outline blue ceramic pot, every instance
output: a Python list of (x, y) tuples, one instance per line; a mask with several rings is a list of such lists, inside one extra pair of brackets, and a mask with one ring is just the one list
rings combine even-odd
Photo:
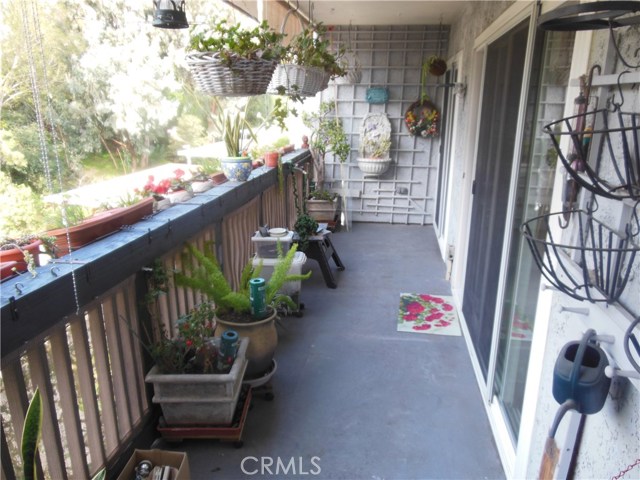
[(248, 179), (252, 171), (252, 160), (248, 157), (226, 157), (221, 160), (222, 169), (226, 177), (231, 181), (245, 182)]

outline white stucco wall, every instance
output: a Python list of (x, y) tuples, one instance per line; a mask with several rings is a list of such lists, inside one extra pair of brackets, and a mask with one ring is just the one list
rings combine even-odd
[[(473, 59), (474, 54), (473, 47), (476, 37), (484, 30), (502, 13), (512, 4), (513, 0), (502, 0), (504, 1), (469, 2), (463, 14), (456, 23), (451, 26), (448, 56), (451, 58), (461, 53), (461, 77), (458, 81), (468, 84), (469, 80), (482, 73), (474, 70)], [(461, 140), (452, 146), (453, 160), (451, 167), (451, 183), (454, 196), (458, 201), (451, 201), (448, 223), (448, 237), (449, 243), (455, 245), (459, 237), (458, 224), (461, 210), (471, 208), (460, 200), (459, 192), (465, 177), (474, 173), (470, 171), (471, 164), (465, 157), (466, 140), (474, 133), (470, 131), (472, 105), (469, 99), (469, 90), (466, 95), (461, 99), (459, 110), (456, 120), (457, 138)]]
[[(537, 478), (543, 449), (548, 431), (558, 406), (551, 393), (553, 367), (560, 350), (567, 342), (580, 339), (586, 329), (593, 328), (599, 333), (613, 335), (616, 344), (604, 347), (609, 357), (624, 368), (630, 368), (621, 349), (622, 335), (632, 315), (640, 316), (640, 258), (636, 258), (629, 283), (620, 299), (629, 312), (621, 312), (615, 307), (599, 306), (577, 301), (558, 293), (552, 294), (552, 306), (549, 311), (548, 326), (544, 354), (541, 358), (542, 370), (530, 449), (517, 452), (526, 468), (526, 478)], [(586, 418), (574, 478), (611, 478), (640, 457), (640, 381), (620, 380), (614, 397), (610, 395), (602, 411)], [(474, 40), (514, 2), (507, 1), (494, 2), (469, 2), (463, 16), (450, 28), (449, 59), (460, 54), (464, 80), (470, 85), (481, 73), (479, 65), (474, 65)], [(475, 106), (470, 102), (469, 93), (461, 103), (457, 123), (459, 143), (453, 147), (452, 184), (462, 191), (473, 174), (468, 142), (473, 140)], [(577, 43), (576, 48), (589, 50), (589, 65), (596, 61), (608, 68), (602, 73), (618, 73), (625, 69), (620, 62), (611, 60), (612, 51), (607, 48), (609, 40), (607, 31), (593, 33), (591, 44)], [(470, 199), (461, 193), (451, 207), (449, 222), (449, 237), (456, 246), (457, 258), (461, 256), (466, 245), (460, 245), (464, 236), (460, 220), (470, 208)], [(635, 27), (615, 32), (621, 40), (621, 50), (628, 60), (637, 63), (640, 59), (633, 59), (633, 54), (640, 43), (640, 28)], [(600, 200), (599, 218), (606, 223), (619, 221), (621, 217), (620, 203)], [(640, 98), (638, 86), (626, 85), (623, 90), (625, 101), (624, 110), (640, 113)], [(562, 310), (566, 307), (588, 309), (588, 315), (575, 314)], [(629, 473), (623, 478), (640, 478), (640, 466)], [(556, 202), (551, 211), (559, 211), (562, 207)], [(455, 290), (457, 281), (455, 274), (451, 284)], [(562, 430), (566, 430), (567, 418), (558, 437), (562, 438)], [(562, 197), (556, 191), (556, 199)], [(635, 335), (640, 337), (640, 328)], [(524, 413), (532, 416), (534, 412)]]
[[(549, 326), (543, 363), (542, 380), (539, 392), (534, 431), (527, 470), (527, 478), (537, 477), (546, 436), (558, 406), (552, 395), (553, 368), (559, 352), (567, 342), (580, 339), (585, 330), (592, 327), (600, 334), (614, 335), (615, 341), (613, 345), (602, 344), (610, 360), (625, 369), (631, 368), (622, 351), (623, 334), (631, 318), (640, 316), (640, 258), (636, 258), (629, 282), (620, 299), (626, 310), (620, 309), (618, 303), (608, 307), (577, 301), (557, 292), (553, 296), (553, 305), (549, 317)], [(613, 477), (640, 458), (640, 380), (621, 379), (611, 392), (602, 410), (586, 418), (573, 478), (582, 479)], [(609, 46), (609, 35), (607, 31), (593, 32), (591, 45), (576, 45), (576, 48), (589, 48), (589, 67), (595, 63), (604, 66), (602, 74), (617, 74), (625, 69)], [(617, 228), (624, 214), (623, 202), (598, 199), (598, 211), (593, 215), (609, 226)], [(640, 43), (640, 27), (617, 30), (616, 34), (621, 41), (621, 50), (627, 59), (637, 63), (638, 59), (633, 60), (633, 53)], [(637, 86), (625, 85), (623, 91), (625, 101), (622, 111), (640, 112), (640, 100)], [(617, 88), (611, 88), (597, 93), (607, 98), (614, 93), (618, 102)], [(587, 315), (566, 312), (566, 307), (588, 309)], [(627, 474), (624, 478), (640, 478), (640, 465)], [(636, 329), (636, 335), (640, 336), (640, 329)]]

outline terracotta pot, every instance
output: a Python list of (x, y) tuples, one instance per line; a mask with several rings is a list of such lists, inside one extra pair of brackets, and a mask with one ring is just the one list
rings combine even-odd
[[(70, 239), (71, 249), (75, 250), (102, 237), (114, 232), (124, 225), (132, 225), (144, 217), (153, 213), (153, 204), (154, 200), (152, 197), (148, 197), (134, 205), (127, 207), (121, 207), (102, 212), (87, 219), (78, 224), (68, 228)], [(47, 231), (45, 235), (55, 237), (56, 251), (56, 256), (62, 256), (69, 253), (69, 245), (67, 241), (67, 229), (64, 228)]]
[(40, 245), (42, 245), (42, 240), (36, 239), (30, 243), (19, 248), (13, 248), (6, 250), (0, 250), (0, 263), (15, 262), (15, 263), (11, 268), (15, 267), (20, 272), (27, 271), (27, 264), (24, 260), (24, 252), (29, 252), (34, 258), (36, 266), (39, 266), (39, 259)]
[(271, 366), (272, 360), (277, 346), (278, 340), (277, 331), (275, 326), (276, 312), (272, 307), (268, 307), (272, 313), (266, 319), (248, 323), (237, 323), (221, 319), (216, 315), (216, 325), (215, 336), (221, 336), (226, 330), (233, 330), (237, 332), (240, 338), (249, 338), (250, 340), (247, 352), (247, 358), (249, 362), (245, 376), (246, 380), (261, 377)]
[(278, 167), (278, 161), (280, 156), (278, 152), (276, 151), (271, 151), (273, 152), (268, 152), (264, 154), (265, 166), (267, 167), (274, 168)]
[(217, 172), (213, 174), (210, 177), (214, 183), (215, 186), (222, 184), (228, 181), (228, 180), (224, 173), (222, 172)]
[(4, 280), (13, 276), (16, 274), (13, 270), (14, 267), (17, 267), (18, 263), (19, 262), (13, 261), (7, 261), (9, 262), (4, 262), (0, 263), (0, 279)]

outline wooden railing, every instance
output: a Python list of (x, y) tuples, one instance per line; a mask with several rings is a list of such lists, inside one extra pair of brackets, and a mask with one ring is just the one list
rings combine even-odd
[[(287, 173), (290, 165), (285, 165), (285, 182), (281, 192), (276, 170), (254, 172), (252, 179), (242, 185), (225, 184), (196, 197), (186, 204), (176, 206), (82, 249), (51, 266), (41, 267), (36, 278), (20, 278), (2, 283), (2, 365), (0, 391), (0, 406), (2, 418), (2, 478), (11, 479), (22, 476), (19, 444), (26, 408), (37, 385), (41, 393), (44, 407), (44, 421), (38, 459), (39, 478), (88, 478), (106, 465), (109, 477), (114, 477), (134, 447), (147, 447), (154, 434), (157, 411), (151, 402), (151, 391), (143, 380), (151, 365), (141, 341), (154, 330), (149, 307), (153, 305), (155, 316), (169, 332), (174, 330), (176, 319), (202, 300), (198, 294), (168, 283), (168, 291), (149, 303), (149, 271), (158, 259), (169, 273), (180, 266), (184, 243), (188, 241), (202, 247), (213, 244), (228, 279), (237, 284), (242, 269), (252, 254), (251, 236), (260, 224), (293, 227), (296, 215), (291, 194), (293, 178)], [(290, 154), (288, 160), (298, 163), (308, 160), (307, 150)], [(299, 172), (294, 181), (302, 181)]]

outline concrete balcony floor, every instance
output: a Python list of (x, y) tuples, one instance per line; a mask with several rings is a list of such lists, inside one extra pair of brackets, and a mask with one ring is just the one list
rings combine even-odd
[[(252, 477), (346, 479), (496, 479), (504, 476), (463, 337), (402, 333), (395, 331), (400, 292), (450, 294), (433, 228), (429, 226), (398, 226), (356, 223), (351, 230), (333, 234), (333, 242), (347, 270), (335, 272), (338, 289), (327, 289), (316, 262), (309, 260), (306, 265), (315, 273), (302, 285), (301, 300), (305, 305), (304, 316), (283, 318), (279, 324), (278, 370), (272, 381), (275, 398), (271, 402), (257, 396), (246, 420), (242, 449), (216, 440), (186, 440), (178, 444), (160, 440), (153, 446), (187, 452), (193, 479), (232, 479)], [(283, 463), (277, 471), (278, 457)]]

